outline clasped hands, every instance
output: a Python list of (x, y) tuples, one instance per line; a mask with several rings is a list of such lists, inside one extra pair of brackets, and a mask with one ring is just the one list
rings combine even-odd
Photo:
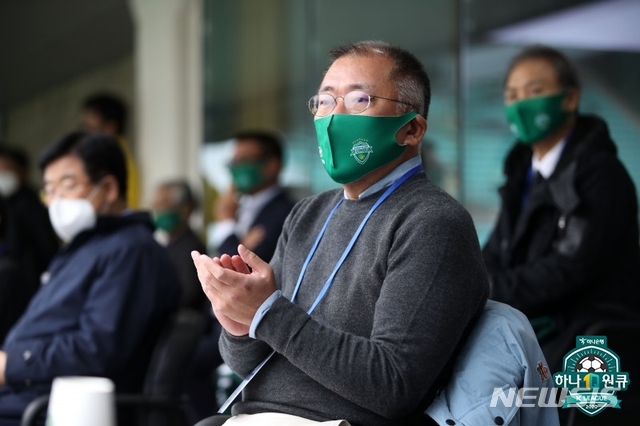
[(247, 335), (252, 321), (256, 312), (265, 300), (275, 292), (277, 288), (272, 268), (254, 253), (241, 244), (238, 248), (239, 255), (230, 256), (226, 254), (212, 258), (196, 251), (190, 252), (202, 287), (212, 305), (214, 314), (224, 329), (231, 334), (237, 336)]

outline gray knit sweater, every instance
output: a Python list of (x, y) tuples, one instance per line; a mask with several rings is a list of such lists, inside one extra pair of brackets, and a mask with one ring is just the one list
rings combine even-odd
[(393, 425), (416, 408), (449, 358), (468, 323), (482, 309), (488, 293), (488, 284), (477, 238), (470, 216), (454, 199), (428, 181), (424, 173), (419, 173), (400, 186), (372, 215), (350, 254), (342, 266), (326, 296), (310, 316), (306, 314), (363, 218), (383, 191), (360, 200), (345, 200), (335, 213), (309, 266), (294, 305), (290, 299), (303, 263), (330, 211), (344, 194), (342, 190), (329, 191), (301, 201), (289, 215), (271, 264), (283, 296), (276, 301), (256, 330), (257, 340), (223, 333), (220, 343), (223, 360), (243, 377), (273, 350), (277, 352), (245, 389), (242, 401), (234, 406), (233, 413), (283, 412), (315, 420), (346, 419), (354, 425)]

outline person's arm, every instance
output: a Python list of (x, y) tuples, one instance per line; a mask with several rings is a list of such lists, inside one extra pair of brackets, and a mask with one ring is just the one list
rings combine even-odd
[(277, 247), (279, 237), (282, 232), (285, 221), (292, 208), (290, 201), (282, 193), (273, 200), (267, 204), (257, 217), (253, 226), (248, 234), (259, 231), (261, 238), (253, 244), (248, 240), (247, 236), (240, 242), (265, 261), (269, 262), (273, 256)]
[[(148, 268), (150, 263), (141, 246), (133, 249), (129, 246), (124, 246), (110, 257), (96, 260), (95, 276), (86, 278), (93, 280), (85, 300), (77, 302), (84, 304), (76, 327), (53, 334), (40, 336), (11, 342), (5, 349), (7, 353), (6, 383), (39, 382), (47, 382), (60, 375), (104, 375), (119, 368), (119, 364), (126, 360), (133, 348), (118, 347), (118, 333), (122, 328), (128, 299), (134, 287), (140, 285), (138, 270), (143, 267)], [(127, 322), (127, 335), (138, 339), (145, 332), (143, 320), (133, 320), (129, 318)], [(144, 317), (153, 307), (150, 301), (148, 309), (144, 307), (138, 310), (137, 315)]]
[(406, 225), (396, 238), (397, 243), (389, 257), (388, 271), (379, 296), (370, 337), (357, 336), (320, 324), (299, 308), (283, 298), (278, 299), (257, 329), (257, 337), (269, 344), (298, 368), (329, 389), (357, 404), (388, 418), (394, 418), (404, 415), (415, 407), (431, 386), (453, 352), (466, 327), (484, 303), (488, 288), (477, 241), (469, 219), (444, 214), (434, 218), (432, 225), (419, 229)]
[(237, 255), (237, 245), (242, 244), (248, 248), (261, 258), (268, 262), (273, 256), (277, 246), (278, 240), (283, 228), (285, 220), (292, 208), (292, 204), (283, 194), (279, 194), (264, 207), (259, 213), (247, 234), (242, 239), (230, 232), (219, 248), (219, 252), (222, 254)]
[[(264, 342), (259, 340), (250, 338), (248, 335), (239, 337), (230, 334), (223, 329), (221, 335), (219, 345), (221, 355), (226, 364), (235, 372), (243, 377), (250, 373), (255, 367), (274, 350)], [(286, 219), (278, 241), (276, 250), (270, 264), (273, 269), (277, 287), (280, 288), (279, 283), (281, 279), (281, 265), (287, 241), (289, 237), (289, 224), (297, 211), (303, 203), (301, 203), (293, 208), (290, 215)]]
[(554, 244), (550, 253), (531, 262), (509, 269), (503, 269), (497, 265), (487, 264), (492, 280), (492, 289), (491, 298), (512, 305), (526, 314), (534, 312), (540, 306), (556, 302), (579, 290), (595, 276), (599, 275), (616, 259), (612, 259), (618, 252), (617, 247), (626, 240), (625, 235), (635, 222), (635, 192), (621, 164), (614, 157), (608, 156), (592, 159), (592, 164), (580, 174), (576, 183), (581, 203), (575, 214), (569, 217), (562, 235)]
[(460, 210), (444, 210), (429, 219), (429, 223), (418, 221), (408, 223), (396, 232), (393, 246), (388, 258), (387, 272), (378, 298), (370, 336), (358, 336), (320, 323), (299, 307), (283, 297), (277, 299), (258, 327), (255, 335), (310, 377), (337, 394), (365, 408), (388, 418), (399, 418), (414, 409), (432, 386), (453, 352), (470, 322), (483, 306), (488, 292), (488, 286), (475, 231), (468, 215)]

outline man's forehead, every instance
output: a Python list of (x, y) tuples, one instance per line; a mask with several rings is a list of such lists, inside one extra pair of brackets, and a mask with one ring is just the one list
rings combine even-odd
[(261, 143), (257, 140), (252, 138), (244, 138), (242, 139), (237, 139), (236, 141), (234, 153), (235, 155), (250, 154), (255, 154), (260, 155), (262, 152), (262, 147)]
[(82, 160), (78, 157), (74, 155), (65, 155), (53, 161), (44, 168), (44, 181), (54, 180), (58, 180), (66, 178), (71, 179), (71, 178), (80, 179), (84, 177), (87, 177)]
[(320, 85), (320, 91), (328, 91), (335, 90), (339, 85), (341, 89), (353, 90), (362, 90), (366, 91), (375, 90), (390, 83), (389, 78), (393, 65), (393, 61), (386, 57), (381, 55), (376, 55), (372, 56), (347, 56), (336, 59), (327, 71)]

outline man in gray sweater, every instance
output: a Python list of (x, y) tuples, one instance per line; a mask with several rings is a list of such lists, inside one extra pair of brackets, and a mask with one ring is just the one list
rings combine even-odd
[(241, 245), (236, 256), (209, 257), (193, 252), (193, 258), (203, 287), (224, 330), (219, 343), (224, 361), (241, 376), (251, 376), (256, 366), (273, 353), (243, 391), (242, 401), (233, 406), (233, 417), (227, 424), (268, 424), (262, 413), (283, 413), (315, 421), (343, 419), (354, 425), (378, 426), (409, 424), (407, 418), (428, 403), (452, 354), (483, 307), (488, 293), (488, 284), (477, 238), (470, 216), (454, 199), (428, 181), (422, 169), (418, 150), (427, 126), (426, 120), (430, 98), (429, 79), (421, 64), (412, 54), (382, 42), (360, 42), (332, 51), (333, 61), (309, 107), (314, 117), (321, 159), (328, 174), (343, 187), (298, 202), (287, 219), (273, 259), (269, 265)]

